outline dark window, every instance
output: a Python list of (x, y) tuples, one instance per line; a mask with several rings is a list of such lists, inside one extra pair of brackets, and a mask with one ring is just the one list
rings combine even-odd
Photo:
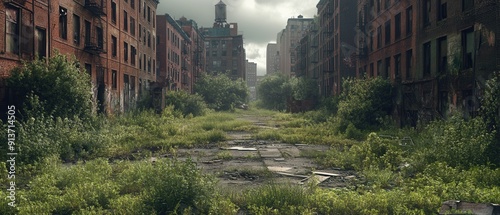
[(395, 40), (397, 40), (401, 38), (401, 13), (398, 13), (395, 17)]
[(92, 65), (87, 63), (85, 63), (85, 69), (91, 80), (92, 80)]
[(144, 5), (145, 3), (145, 1), (143, 0), (143, 18), (146, 19), (146, 6)]
[(423, 45), (423, 71), (424, 77), (430, 76), (431, 72), (431, 42), (428, 42)]
[(391, 4), (390, 0), (385, 0), (385, 9), (388, 9), (389, 8)]
[(142, 56), (139, 52), (139, 56), (138, 54), (139, 58), (139, 69), (142, 70)]
[(133, 36), (135, 36), (135, 19), (132, 17), (130, 17), (130, 34)]
[(117, 72), (116, 70), (112, 70), (112, 89), (117, 89)]
[(85, 45), (89, 45), (91, 41), (91, 23), (87, 20), (85, 20)]
[(135, 0), (131, 0), (130, 3), (131, 8), (135, 8)]
[(128, 31), (128, 14), (125, 10), (124, 13), (124, 25), (123, 29), (124, 31)]
[(380, 77), (383, 70), (382, 66), (383, 68), (382, 60), (378, 60), (380, 61), (377, 61), (377, 77)]
[(7, 7), (5, 13), (6, 11), (6, 51), (10, 53), (17, 54), (19, 54), (19, 45), (20, 38), (19, 29), (19, 9), (15, 8), (13, 8)]
[(142, 26), (143, 25), (139, 24), (139, 41), (143, 40), (142, 39)]
[(143, 54), (143, 68), (145, 72), (146, 70), (146, 61), (147, 57), (146, 59), (146, 54)]
[(385, 23), (385, 45), (389, 45), (391, 42), (391, 25), (390, 20)]
[(116, 57), (117, 55), (117, 38), (114, 36), (111, 37), (112, 41), (111, 40), (112, 44), (112, 57)]
[(377, 49), (381, 48), (382, 42), (382, 29), (380, 25), (377, 29), (377, 43), (376, 47)]
[(380, 13), (381, 7), (381, 0), (376, 0), (376, 12), (379, 13)]
[(80, 17), (74, 14), (73, 17), (73, 24), (74, 38), (74, 42), (78, 47), (80, 44), (80, 37), (81, 39), (80, 30)]
[(394, 57), (395, 68), (394, 72), (395, 76), (394, 74), (395, 79), (399, 80), (401, 77), (401, 54), (399, 54)]
[(462, 11), (466, 11), (471, 10), (474, 6), (474, 0), (462, 0)]
[(59, 7), (59, 34), (62, 39), (67, 39), (67, 9), (62, 7)]
[(369, 75), (370, 77), (374, 77), (374, 63), (370, 63), (370, 68)]
[(438, 20), (442, 20), (446, 18), (447, 18), (447, 4), (446, 2), (442, 3), (441, 0), (438, 0), (438, 7), (439, 5), (438, 12)]
[(46, 43), (46, 30), (37, 27), (36, 32), (37, 44), (38, 42), (37, 51), (38, 56), (41, 60), (41, 58), (46, 57), (47, 44)]
[(149, 41), (147, 41), (148, 47), (151, 47), (151, 34), (148, 30), (147, 36), (148, 36), (147, 40)]
[(133, 46), (131, 46), (131, 63), (134, 67), (136, 64), (136, 48)]
[(411, 49), (407, 51), (406, 52), (406, 80), (411, 80), (412, 76), (411, 76), (413, 65), (413, 53)]
[(424, 0), (423, 17), (424, 25), (430, 25), (430, 21), (431, 7), (431, 0)]
[(463, 63), (463, 67), (464, 69), (468, 69), (473, 67), (474, 59), (473, 55), (474, 51), (474, 32), (473, 27), (462, 32), (462, 37)]
[(151, 22), (151, 11), (149, 5), (147, 8), (147, 18), (148, 22)]
[(96, 27), (97, 43), (98, 47), (101, 49), (105, 48), (104, 47), (104, 36), (102, 28), (98, 27)]
[(406, 9), (406, 31), (407, 35), (408, 35), (412, 34), (413, 26), (413, 11), (411, 5), (410, 7)]
[(374, 39), (373, 38), (375, 33), (373, 31), (371, 32), (370, 33), (370, 52), (373, 52), (374, 50), (374, 44), (373, 46), (374, 42)]
[(390, 74), (391, 68), (391, 58), (389, 57), (385, 59), (385, 70), (383, 76), (384, 78), (388, 78)]
[(438, 64), (438, 73), (443, 74), (445, 74), (447, 71), (447, 64), (448, 59), (447, 58), (448, 50), (447, 52), (448, 47), (447, 42), (447, 37), (442, 37), (438, 39), (438, 47), (437, 52), (438, 60), (437, 58)]
[(117, 16), (117, 9), (116, 4), (113, 0), (111, 3), (111, 16), (112, 22), (116, 24)]
[(128, 43), (126, 42), (124, 42), (124, 61), (127, 62), (128, 62)]

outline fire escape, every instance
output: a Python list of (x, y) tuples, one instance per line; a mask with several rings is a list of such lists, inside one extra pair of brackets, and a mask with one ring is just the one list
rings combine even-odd
[(105, 44), (106, 38), (103, 26), (101, 17), (106, 16), (106, 0), (85, 0), (85, 8), (90, 11), (93, 16), (94, 29), (91, 29), (91, 26), (86, 26), (85, 45), (85, 50), (93, 54), (97, 55), (105, 52), (106, 42)]

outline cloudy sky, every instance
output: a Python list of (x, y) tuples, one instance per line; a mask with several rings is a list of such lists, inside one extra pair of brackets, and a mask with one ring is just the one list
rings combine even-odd
[[(266, 51), (267, 43), (276, 41), (276, 36), (278, 32), (285, 28), (286, 24), (288, 18), (294, 18), (301, 14), (306, 18), (312, 18), (316, 13), (316, 5), (320, 0), (222, 0), (227, 6), (227, 22), (232, 23), (238, 23), (239, 33), (243, 34), (247, 58), (250, 62), (256, 62), (258, 67), (258, 75), (265, 75)], [(192, 19), (198, 23), (198, 27), (212, 27), (215, 17), (215, 6), (220, 0), (160, 0), (160, 4), (158, 5), (157, 14), (163, 14), (167, 13), (176, 19), (178, 19), (183, 16), (189, 19)]]

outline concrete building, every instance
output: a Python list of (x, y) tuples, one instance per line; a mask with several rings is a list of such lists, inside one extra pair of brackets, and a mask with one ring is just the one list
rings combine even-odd
[(297, 52), (297, 48), (299, 45), (300, 40), (305, 34), (307, 32), (308, 26), (313, 20), (312, 18), (304, 18), (300, 15), (296, 18), (292, 18), (288, 19), (286, 28), (278, 35), (279, 37), (278, 41), (279, 45), (280, 67), (280, 72), (289, 77), (295, 76), (296, 70), (295, 72), (298, 55)]
[(250, 92), (250, 99), (252, 100), (256, 100), (256, 94), (257, 76), (257, 64), (253, 62), (248, 62), (250, 61), (246, 60), (246, 82)]
[[(20, 65), (20, 61), (34, 59), (35, 54), (42, 57), (50, 57), (56, 52), (76, 57), (92, 78), (94, 97), (98, 105), (98, 111), (111, 113), (126, 111), (134, 107), (141, 89), (148, 89), (150, 83), (155, 82), (155, 61), (156, 55), (154, 49), (155, 26), (154, 19), (158, 0), (130, 0), (126, 2), (113, 0), (86, 0), (64, 1), (57, 0), (47, 1), (37, 1), (33, 5), (31, 0), (19, 1), (9, 0), (0, 5), (0, 11), (4, 12), (5, 16), (0, 16), (0, 23), (5, 24), (5, 28), (0, 28), (0, 41), (6, 41), (0, 45), (0, 66), (0, 74), (4, 77), (9, 76), (9, 72), (13, 67)], [(141, 53), (144, 57), (144, 68), (141, 62)]]
[(191, 71), (189, 83), (191, 89), (191, 93), (194, 93), (193, 87), (196, 82), (197, 78), (199, 78), (201, 74), (205, 72), (206, 68), (206, 53), (204, 39), (199, 30), (196, 21), (190, 20), (184, 17), (180, 17), (182, 18), (177, 21), (184, 31), (189, 37), (191, 42), (190, 46), (191, 48), (189, 53), (190, 57), (191, 67), (189, 70)]
[(226, 6), (221, 0), (215, 7), (215, 21), (212, 28), (201, 28), (200, 30), (205, 39), (206, 57), (207, 64), (206, 68), (208, 74), (226, 74), (234, 80), (241, 78), (241, 79), (245, 79), (246, 55), (243, 43), (243, 36), (238, 33), (238, 27), (237, 23), (226, 23)]
[(279, 60), (278, 45), (275, 43), (268, 43), (266, 51), (266, 74), (271, 74), (279, 72)]

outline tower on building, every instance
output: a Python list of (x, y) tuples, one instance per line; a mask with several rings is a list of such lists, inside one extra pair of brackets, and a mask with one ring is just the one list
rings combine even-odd
[(215, 6), (215, 23), (221, 25), (225, 23), (226, 23), (226, 4), (222, 2), (222, 0), (217, 4)]

